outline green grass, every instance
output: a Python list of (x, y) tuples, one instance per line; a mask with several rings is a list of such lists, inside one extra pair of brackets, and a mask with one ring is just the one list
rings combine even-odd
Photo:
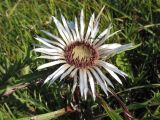
[[(122, 32), (109, 39), (107, 43), (115, 42), (124, 44), (131, 42), (137, 44), (141, 43), (141, 46), (133, 50), (117, 55), (109, 60), (130, 76), (125, 81), (122, 77), (123, 82), (123, 86), (116, 84), (115, 90), (122, 100), (128, 107), (134, 119), (146, 120), (147, 119), (160, 119), (160, 95), (159, 91), (160, 85), (160, 39), (159, 35), (160, 31), (160, 0), (100, 0), (96, 1), (84, 0), (79, 1), (71, 0), (66, 1), (64, 0), (0, 0), (0, 119), (7, 120), (15, 119), (42, 114), (44, 114), (55, 111), (64, 107), (70, 103), (70, 87), (65, 83), (63, 88), (59, 87), (61, 84), (57, 83), (48, 87), (47, 85), (43, 87), (42, 83), (36, 83), (36, 81), (43, 80), (50, 72), (52, 68), (41, 71), (36, 70), (37, 66), (45, 62), (44, 60), (39, 60), (35, 59), (38, 55), (32, 51), (33, 45), (38, 42), (34, 39), (34, 35), (41, 34), (39, 30), (43, 29), (57, 33), (55, 26), (51, 20), (51, 16), (53, 15), (60, 18), (60, 13), (64, 15), (66, 19), (72, 21), (74, 17), (79, 15), (81, 9), (84, 8), (85, 14), (85, 20), (87, 22), (93, 12), (98, 13), (105, 4), (105, 8), (101, 16), (100, 27), (100, 31), (106, 28), (111, 22), (113, 26), (112, 32), (122, 29)], [(102, 118), (107, 119), (109, 114), (105, 114), (105, 110), (109, 108), (104, 109), (98, 105), (98, 101), (93, 102), (90, 98), (88, 101), (83, 103), (82, 105), (88, 113), (87, 116), (84, 111), (84, 115), (88, 120), (91, 117), (98, 119)], [(115, 110), (114, 115), (122, 112), (121, 108), (113, 97), (106, 98), (104, 94), (103, 98), (110, 107)], [(21, 84), (30, 83), (30, 86), (26, 88), (18, 90), (9, 95), (5, 96), (3, 94), (17, 84)], [(77, 115), (74, 113), (70, 113), (58, 118), (64, 120), (72, 120)]]

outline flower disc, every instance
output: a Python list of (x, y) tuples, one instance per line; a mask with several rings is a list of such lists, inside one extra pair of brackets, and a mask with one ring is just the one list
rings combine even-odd
[(94, 65), (96, 60), (98, 60), (99, 54), (98, 56), (98, 52), (93, 45), (90, 45), (89, 43), (82, 41), (79, 41), (75, 42), (71, 44), (65, 48), (65, 54), (66, 62), (67, 60), (68, 64), (73, 65), (79, 68), (85, 68), (90, 67)]

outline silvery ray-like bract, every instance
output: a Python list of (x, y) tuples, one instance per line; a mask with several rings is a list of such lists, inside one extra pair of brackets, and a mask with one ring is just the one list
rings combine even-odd
[(53, 20), (58, 30), (60, 36), (54, 35), (47, 31), (42, 30), (42, 32), (46, 34), (50, 39), (43, 38), (38, 36), (34, 38), (43, 44), (37, 45), (40, 47), (34, 49), (35, 52), (39, 52), (45, 54), (37, 58), (50, 59), (51, 61), (42, 65), (37, 68), (38, 70), (50, 67), (58, 66), (58, 68), (51, 74), (47, 77), (44, 83), (49, 83), (51, 84), (55, 82), (55, 80), (62, 80), (69, 76), (73, 79), (73, 85), (72, 92), (73, 94), (77, 86), (80, 90), (81, 97), (87, 99), (87, 94), (89, 90), (92, 94), (94, 101), (96, 96), (95, 84), (99, 84), (103, 91), (108, 95), (108, 91), (111, 92), (109, 87), (114, 87), (113, 82), (105, 76), (105, 72), (108, 72), (118, 83), (123, 84), (118, 76), (119, 75), (123, 77), (128, 76), (124, 72), (120, 71), (117, 67), (110, 63), (106, 62), (106, 59), (118, 53), (129, 49), (133, 47), (132, 43), (128, 44), (122, 45), (118, 43), (106, 44), (104, 42), (114, 35), (120, 31), (117, 31), (111, 34), (110, 33), (112, 26), (110, 25), (101, 33), (99, 35), (99, 18), (101, 11), (96, 18), (94, 12), (91, 16), (88, 24), (85, 24), (84, 19), (84, 13), (81, 9), (79, 23), (77, 18), (75, 16), (75, 20), (72, 24), (67, 21), (62, 14), (61, 17), (61, 22), (53, 16)]

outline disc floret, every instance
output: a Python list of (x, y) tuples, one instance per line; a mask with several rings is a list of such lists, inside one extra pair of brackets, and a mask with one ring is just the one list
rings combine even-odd
[(73, 43), (72, 43), (68, 46), (65, 48), (65, 57), (68, 64), (73, 65), (78, 68), (85, 68), (94, 66), (99, 57), (98, 52), (95, 47), (95, 46), (92, 45), (84, 41), (77, 41)]

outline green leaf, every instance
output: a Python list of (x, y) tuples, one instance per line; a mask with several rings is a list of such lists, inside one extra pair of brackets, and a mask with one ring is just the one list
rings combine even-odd
[(98, 99), (102, 106), (105, 110), (108, 116), (113, 120), (123, 120), (122, 117), (109, 107), (108, 105), (103, 98), (99, 97), (99, 99)]

